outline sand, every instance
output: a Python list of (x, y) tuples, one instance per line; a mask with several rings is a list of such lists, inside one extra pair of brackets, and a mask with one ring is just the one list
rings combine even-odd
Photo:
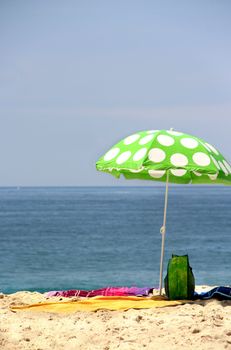
[[(10, 295), (0, 295), (0, 349), (13, 350), (27, 349), (40, 350), (59, 349), (72, 350), (112, 350), (116, 349), (125, 350), (135, 350), (146, 349), (150, 350), (189, 349), (231, 349), (231, 302), (214, 300), (204, 301), (198, 301), (193, 304), (186, 304), (178, 306), (154, 309), (130, 310), (125, 312), (115, 311), (79, 312), (67, 315), (50, 313), (35, 313), (28, 311), (12, 312), (8, 306), (12, 304), (29, 304), (47, 300), (43, 294), (27, 292), (18, 292)], [(201, 287), (196, 290), (211, 289), (211, 287)], [(52, 298), (53, 301), (61, 298)]]

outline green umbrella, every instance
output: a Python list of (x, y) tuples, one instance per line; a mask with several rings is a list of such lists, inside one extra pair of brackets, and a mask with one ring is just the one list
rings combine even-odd
[(162, 242), (160, 266), (160, 284), (159, 282), (160, 294), (162, 288), (163, 266), (164, 248), (166, 228), (166, 220), (168, 196), (168, 182), (180, 184), (218, 184), (231, 185), (231, 167), (229, 163), (219, 151), (215, 147), (199, 138), (180, 132), (171, 130), (151, 130), (138, 132), (125, 138), (115, 145), (103, 156), (97, 161), (96, 166), (97, 170), (109, 173), (118, 178), (123, 174), (126, 179), (135, 179), (161, 181), (166, 183), (165, 202), (163, 224), (161, 228), (162, 238)]

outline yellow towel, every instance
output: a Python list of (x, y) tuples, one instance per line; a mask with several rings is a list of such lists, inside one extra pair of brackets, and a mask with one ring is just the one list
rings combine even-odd
[(24, 310), (29, 311), (46, 312), (67, 313), (71, 313), (79, 311), (94, 311), (102, 309), (113, 310), (143, 309), (148, 308), (162, 307), (171, 306), (182, 305), (186, 301), (170, 301), (163, 297), (153, 297), (149, 298), (145, 297), (139, 297), (101, 296), (95, 296), (97, 297), (88, 298), (74, 301), (50, 302), (19, 306), (11, 306), (11, 310), (23, 311)]

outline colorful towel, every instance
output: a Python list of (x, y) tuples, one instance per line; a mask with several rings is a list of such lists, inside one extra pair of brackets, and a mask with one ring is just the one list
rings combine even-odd
[(197, 293), (194, 294), (195, 299), (200, 299), (205, 300), (213, 298), (220, 300), (231, 300), (231, 287), (227, 287), (221, 286), (220, 287), (216, 287), (211, 290), (207, 292), (203, 292), (199, 294)]
[(75, 296), (84, 297), (107, 296), (148, 296), (153, 290), (153, 288), (149, 287), (145, 287), (141, 288), (137, 287), (107, 287), (105, 288), (90, 291), (84, 290), (77, 290), (51, 291), (46, 293), (46, 296), (49, 297), (57, 296), (64, 297), (71, 297)]
[(175, 306), (180, 305), (189, 301), (170, 301), (163, 297), (158, 296), (158, 297), (147, 298), (139, 297), (122, 297), (118, 296), (111, 297), (100, 296), (87, 299), (83, 299), (76, 301), (71, 301), (48, 303), (42, 303), (23, 306), (11, 306), (11, 310), (16, 311), (32, 311), (43, 312), (66, 313), (73, 313), (79, 311), (96, 311), (101, 309), (114, 310), (142, 309), (149, 308), (165, 307), (170, 306)]

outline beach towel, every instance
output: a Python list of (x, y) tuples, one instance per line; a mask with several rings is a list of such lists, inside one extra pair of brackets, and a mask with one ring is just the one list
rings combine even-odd
[(11, 306), (11, 311), (26, 311), (43, 312), (66, 313), (73, 313), (79, 311), (95, 311), (103, 309), (110, 310), (121, 310), (136, 309), (157, 308), (171, 306), (176, 306), (185, 303), (184, 301), (170, 301), (163, 297), (158, 296), (158, 297), (145, 298), (143, 297), (122, 297), (118, 296), (114, 297), (97, 296), (97, 297), (88, 298), (75, 301), (50, 302), (35, 304), (19, 306)]
[(220, 300), (231, 300), (231, 287), (227, 287), (221, 286), (220, 287), (216, 287), (211, 290), (207, 292), (195, 293), (194, 295), (195, 299), (200, 299), (205, 300), (213, 298)]
[(73, 290), (53, 291), (47, 292), (46, 295), (48, 297), (58, 296), (63, 297), (71, 297), (75, 296), (84, 297), (107, 296), (148, 296), (151, 292), (152, 294), (153, 288), (151, 287), (141, 287), (143, 288), (137, 287), (108, 287), (104, 288), (95, 290)]

